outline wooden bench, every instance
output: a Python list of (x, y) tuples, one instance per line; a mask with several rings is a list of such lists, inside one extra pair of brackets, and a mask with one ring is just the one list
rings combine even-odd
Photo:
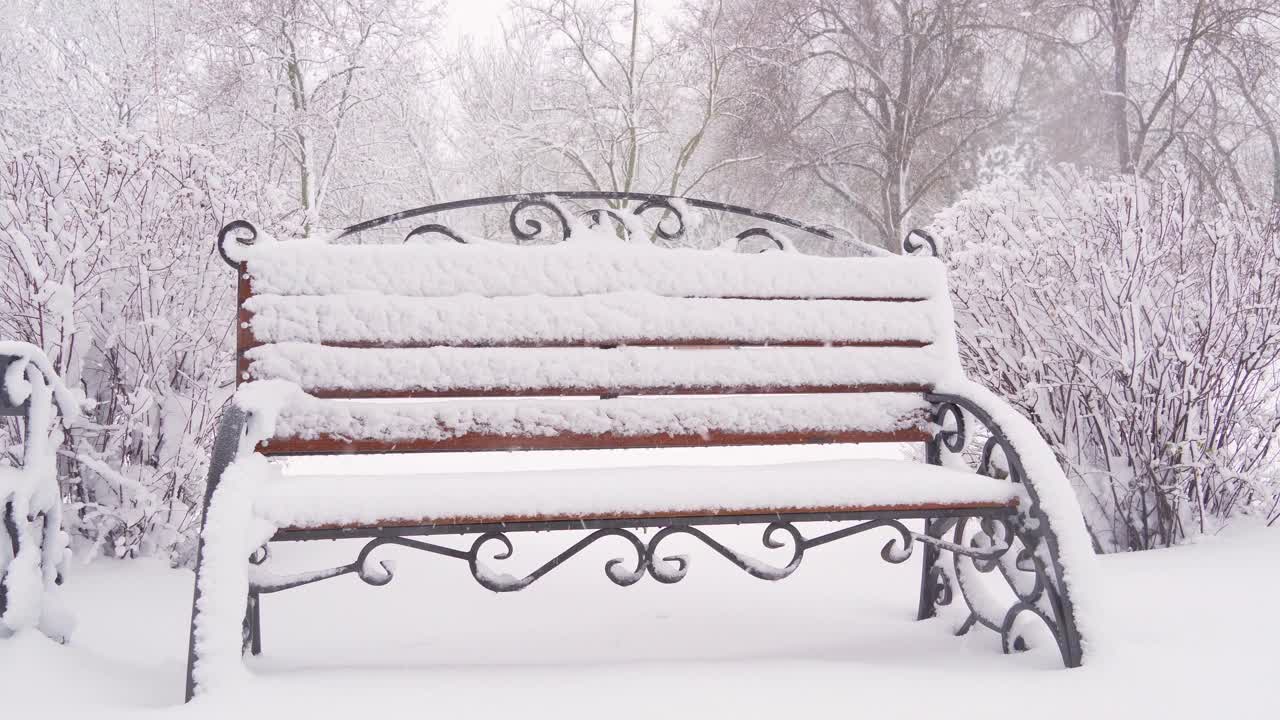
[[(222, 229), (217, 247), (239, 275), (237, 399), (225, 414), (212, 455), (193, 610), (187, 695), (213, 688), (242, 651), (262, 652), (261, 596), (349, 573), (377, 586), (391, 581), (391, 570), (370, 564), (371, 553), (388, 543), (464, 561), (479, 584), (498, 593), (523, 589), (589, 545), (610, 538), (630, 554), (607, 565), (607, 578), (625, 587), (649, 575), (663, 584), (679, 581), (689, 569), (688, 559), (662, 555), (661, 546), (672, 534), (690, 535), (754, 577), (775, 581), (795, 571), (808, 550), (877, 528), (891, 534), (881, 553), (888, 562), (902, 562), (924, 546), (918, 616), (925, 619), (961, 594), (969, 609), (960, 631), (980, 624), (999, 632), (1006, 651), (1024, 647), (1024, 618), (1043, 619), (1068, 666), (1081, 664), (1082, 650), (1058, 535), (1083, 536), (1083, 522), (1059, 470), (1040, 471), (1052, 454), (1026, 422), (962, 378), (943, 264), (933, 257), (815, 257), (794, 252), (783, 231), (829, 238), (831, 233), (781, 217), (717, 203), (637, 194), (560, 193), (472, 200), (423, 208), (355, 225), (337, 242), (273, 241), (242, 220)], [(872, 443), (921, 443), (926, 462), (849, 460), (740, 468), (686, 467), (387, 477), (281, 476), (263, 457), (324, 454)], [(417, 217), (470, 207), (506, 205), (516, 244), (479, 241), (438, 222), (413, 227), (403, 243), (357, 244), (348, 241)], [(268, 572), (266, 540), (366, 539), (354, 563), (309, 573), (280, 576)], [(681, 237), (690, 208), (764, 222), (739, 233), (731, 242), (777, 247), (760, 254), (652, 247)], [(494, 568), (513, 553), (512, 534), (552, 528), (586, 533), (527, 576), (511, 576)], [(703, 526), (762, 522), (766, 549), (790, 548), (788, 562), (770, 565), (720, 543)], [(1012, 591), (998, 612), (966, 591), (990, 577), (1003, 577)], [(467, 551), (415, 537), (475, 533)], [(839, 520), (844, 526), (809, 537), (796, 523)], [(595, 200), (612, 203), (577, 216), (569, 203)], [(1055, 483), (1055, 508), (1042, 501), (1038, 483)], [(651, 236), (637, 227), (661, 215)], [(633, 529), (658, 528), (642, 539)], [(957, 467), (969, 457), (979, 468)]]

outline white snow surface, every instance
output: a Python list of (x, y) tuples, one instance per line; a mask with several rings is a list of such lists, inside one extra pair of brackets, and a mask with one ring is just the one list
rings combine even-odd
[(876, 507), (958, 503), (1002, 504), (1019, 497), (1018, 487), (1007, 482), (920, 463), (885, 460), (846, 460), (818, 462), (726, 467), (686, 466), (383, 476), (354, 476), (310, 475), (279, 477), (265, 484), (254, 502), (255, 513), (280, 527), (326, 524), (366, 524), (394, 520), (443, 520), (452, 518), (551, 517), (607, 517), (650, 513), (743, 514), (765, 510), (817, 510), (836, 507)]
[(624, 292), (566, 297), (528, 296), (484, 297), (476, 294), (447, 297), (407, 297), (366, 292), (318, 296), (253, 295), (245, 302), (254, 336), (261, 342), (359, 342), (393, 344), (501, 344), (549, 342), (595, 344), (659, 339), (680, 340), (722, 339), (756, 343), (804, 340), (823, 342), (892, 340), (931, 342), (938, 332), (932, 301), (760, 300), (667, 297), (644, 292)]
[(287, 380), (308, 389), (415, 391), (579, 388), (643, 388), (824, 387), (836, 385), (930, 385), (953, 370), (937, 349), (896, 347), (675, 349), (669, 348), (457, 348), (361, 349), (320, 346), (303, 343), (278, 343), (251, 348), (247, 353), (250, 378)]
[[(286, 395), (274, 420), (275, 437), (310, 439), (328, 436), (389, 441), (411, 439), (442, 440), (474, 434), (535, 437), (570, 433), (592, 435), (706, 435), (711, 432), (754, 433), (802, 431), (834, 431), (854, 429), (891, 431), (921, 426), (926, 405), (920, 394), (885, 393), (767, 396), (680, 397), (593, 399), (564, 398), (517, 400), (478, 400), (427, 402), (349, 402), (317, 399), (298, 391)], [(244, 384), (236, 395), (259, 395), (259, 387), (269, 388), (272, 393), (285, 386), (282, 381), (263, 381)]]
[(532, 295), (569, 296), (639, 290), (670, 297), (793, 297), (926, 298), (946, 296), (945, 268), (938, 259), (906, 257), (836, 258), (787, 253), (742, 254), (688, 249), (671, 249), (622, 244), (563, 243), (543, 246), (516, 246), (494, 243), (479, 245), (339, 245), (294, 241), (242, 246), (230, 242), (226, 248), (233, 259), (246, 261), (254, 294), (325, 295), (364, 292), (420, 297)]
[[(687, 579), (670, 587), (647, 579), (623, 589), (604, 578), (604, 562), (629, 552), (621, 541), (607, 541), (568, 561), (523, 593), (494, 594), (477, 586), (461, 562), (400, 548), (383, 548), (370, 560), (396, 562), (396, 577), (387, 587), (371, 588), (352, 576), (264, 598), (265, 655), (249, 660), (249, 680), (235, 692), (211, 693), (181, 706), (192, 574), (153, 560), (99, 560), (72, 565), (64, 591), (80, 623), (70, 644), (62, 647), (31, 631), (0, 642), (0, 680), (6, 717), (125, 719), (303, 717), (314, 720), (423, 715), (570, 720), (593, 718), (821, 718), (855, 705), (858, 714), (887, 720), (919, 718), (924, 707), (981, 714), (992, 702), (1049, 720), (1092, 718), (1267, 718), (1274, 714), (1274, 648), (1280, 645), (1280, 627), (1264, 611), (1231, 611), (1280, 594), (1280, 574), (1265, 571), (1280, 551), (1280, 530), (1240, 527), (1180, 548), (1102, 557), (1098, 563), (1100, 620), (1107, 640), (1081, 669), (1064, 670), (1049, 646), (1006, 657), (991, 633), (977, 628), (961, 639), (950, 636), (951, 618), (914, 622), (919, 560), (893, 566), (880, 560), (879, 547), (897, 535), (885, 529), (810, 550), (796, 574), (776, 584), (751, 578), (697, 542), (671, 538), (670, 553), (691, 556)], [(274, 572), (304, 571), (352, 562), (362, 542), (278, 543), (267, 566)], [(515, 536), (516, 552), (509, 561), (486, 561), (494, 570), (519, 575), (567, 548), (581, 532)], [(764, 550), (759, 526), (712, 528), (716, 539), (773, 564), (785, 564), (790, 549)], [(434, 541), (468, 548), (471, 539)]]

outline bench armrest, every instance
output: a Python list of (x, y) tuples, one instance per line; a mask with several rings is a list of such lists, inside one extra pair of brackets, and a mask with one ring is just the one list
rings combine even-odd
[[(1058, 617), (1072, 618), (1079, 627), (1078, 616), (1091, 616), (1073, 609), (1079, 598), (1087, 598), (1087, 606), (1099, 599), (1093, 544), (1074, 490), (1053, 450), (1039, 433), (1034, 424), (1007, 402), (986, 388), (969, 380), (955, 380), (939, 386), (925, 397), (934, 406), (933, 419), (938, 426), (933, 440), (929, 443), (930, 462), (939, 463), (944, 452), (956, 455), (964, 451), (969, 439), (964, 427), (966, 415), (982, 424), (990, 435), (980, 454), (979, 473), (988, 474), (993, 451), (998, 448), (1003, 452), (1011, 480), (1023, 485), (1031, 502), (1019, 510), (1025, 534), (1036, 546), (1033, 551), (1045, 564), (1046, 573), (1064, 610)], [(1078, 664), (1083, 651), (1078, 645), (1068, 650)], [(958, 424), (953, 430), (942, 426), (949, 415)]]
[(248, 421), (248, 413), (233, 401), (227, 405), (220, 418), (212, 448), (208, 470), (205, 493), (205, 506), (207, 507), (215, 487), (228, 466), (234, 461), (239, 451)]

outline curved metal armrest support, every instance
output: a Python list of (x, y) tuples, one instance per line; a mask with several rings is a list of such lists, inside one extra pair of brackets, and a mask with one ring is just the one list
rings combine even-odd
[[(1009, 476), (1012, 481), (1025, 485), (1034, 505), (1038, 503), (1033, 480), (1029, 482), (1021, 455), (1000, 424), (984, 406), (968, 396), (949, 393), (926, 393), (925, 400), (933, 405), (931, 420), (938, 428), (932, 443), (954, 454), (962, 453), (968, 442), (966, 414), (976, 419), (989, 433), (989, 438), (982, 452), (982, 463), (977, 470), (981, 474), (987, 474), (996, 449), (1001, 450), (1007, 463)], [(956, 426), (953, 430), (946, 427), (945, 423), (948, 418), (954, 420)]]
[[(1052, 454), (1052, 450), (1032, 427), (1009, 428), (1002, 426), (996, 415), (1016, 412), (1011, 406), (992, 408), (991, 403), (1004, 403), (983, 389), (981, 400), (961, 392), (926, 393), (926, 400), (933, 405), (931, 420), (936, 424), (935, 435), (926, 448), (930, 464), (942, 464), (943, 450), (956, 456), (965, 450), (970, 440), (966, 425), (970, 417), (984, 427), (988, 435), (979, 453), (976, 473), (996, 477), (997, 450), (1002, 457), (1007, 479), (1024, 487), (1029, 502), (1020, 506), (1014, 531), (1029, 551), (1028, 559), (1034, 561), (1051, 590), (1048, 597), (1056, 621), (1055, 628), (1064, 661), (1069, 667), (1078, 666), (1082, 661), (1081, 637), (1075, 623), (1071, 591), (1065, 579), (1068, 575), (1062, 561), (1058, 531), (1041, 501), (1043, 496), (1057, 494), (1042, 484), (1056, 479), (1028, 471), (1027, 454)], [(1071, 487), (1053, 489), (1072, 493)], [(1036, 442), (1040, 447), (1029, 447)]]

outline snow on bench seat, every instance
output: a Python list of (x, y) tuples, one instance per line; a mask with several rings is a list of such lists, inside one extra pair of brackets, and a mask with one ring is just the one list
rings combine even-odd
[(255, 294), (298, 295), (327, 295), (362, 292), (424, 297), (530, 295), (569, 296), (640, 290), (671, 297), (927, 299), (946, 295), (945, 267), (932, 258), (836, 258), (787, 253), (751, 255), (690, 249), (669, 249), (631, 245), (567, 242), (548, 246), (472, 245), (339, 245), (302, 241), (241, 246), (234, 243), (225, 246), (234, 259), (244, 262)]
[(707, 344), (928, 344), (939, 334), (934, 313), (926, 301), (760, 300), (665, 297), (644, 292), (620, 292), (570, 297), (527, 296), (487, 297), (468, 295), (444, 298), (422, 298), (369, 293), (322, 296), (253, 295), (244, 302), (253, 336), (257, 342), (303, 342), (389, 346), (586, 345)]
[(277, 343), (247, 350), (248, 372), (252, 379), (280, 379), (296, 383), (306, 390), (321, 396), (378, 397), (402, 395), (663, 394), (714, 392), (807, 392), (901, 389), (924, 390), (949, 368), (946, 358), (930, 348), (897, 347), (672, 349), (662, 348), (463, 348), (361, 349), (326, 347), (303, 343)]
[(673, 466), (397, 476), (283, 476), (266, 483), (254, 502), (255, 513), (276, 526), (287, 529), (595, 519), (620, 519), (662, 517), (1006, 507), (1015, 505), (1020, 493), (1013, 483), (941, 467), (889, 460), (842, 460), (758, 466)]
[[(780, 444), (814, 442), (917, 441), (927, 440), (926, 403), (920, 394), (894, 393), (656, 398), (496, 400), (393, 402), (355, 402), (317, 399), (276, 380), (269, 385), (287, 390), (280, 407), (269, 412), (273, 419), (273, 438), (259, 446), (266, 455), (315, 453), (437, 451), (468, 449), (558, 449), (604, 447), (639, 447), (718, 444)], [(256, 396), (253, 382), (240, 390), (241, 399)]]

